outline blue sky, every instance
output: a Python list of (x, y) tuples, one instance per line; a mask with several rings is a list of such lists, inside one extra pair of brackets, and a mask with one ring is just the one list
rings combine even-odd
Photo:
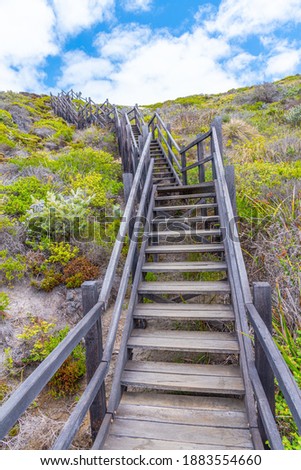
[(173, 0), (0, 0), (0, 90), (31, 91), (38, 93), (49, 93), (72, 88), (98, 101), (108, 98), (113, 104), (147, 104), (192, 94), (224, 92), (232, 88), (280, 79), (287, 75), (301, 73), (301, 0)]

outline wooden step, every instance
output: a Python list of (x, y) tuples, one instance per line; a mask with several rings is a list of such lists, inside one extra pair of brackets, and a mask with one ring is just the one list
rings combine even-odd
[(216, 193), (215, 192), (212, 192), (208, 193), (200, 193), (181, 195), (177, 195), (161, 196), (155, 197), (155, 200), (158, 201), (165, 201), (172, 200), (187, 199), (206, 198), (214, 198), (216, 197)]
[(169, 206), (157, 206), (153, 208), (154, 212), (165, 211), (170, 211), (185, 210), (187, 211), (195, 209), (206, 209), (219, 207), (217, 203), (209, 203), (207, 204), (195, 204), (189, 205)]
[(227, 264), (223, 262), (209, 262), (205, 261), (201, 262), (185, 262), (168, 262), (170, 263), (162, 262), (151, 262), (145, 263), (142, 268), (142, 272), (166, 273), (173, 272), (208, 272), (227, 271)]
[(141, 294), (191, 294), (200, 295), (221, 294), (225, 294), (230, 293), (230, 284), (226, 281), (167, 281), (163, 283), (161, 282), (141, 282), (137, 291)]
[(146, 253), (163, 254), (186, 253), (192, 253), (223, 252), (224, 250), (224, 244), (211, 244), (187, 244), (183, 245), (179, 244), (175, 245), (170, 244), (168, 245), (164, 245), (162, 244), (154, 246), (148, 246), (146, 249)]
[(164, 178), (153, 178), (153, 183), (158, 185), (159, 187), (162, 183), (163, 185), (167, 184), (172, 183), (170, 182), (176, 183), (176, 181), (174, 177), (170, 177), (166, 178), (166, 177)]
[(164, 319), (190, 321), (194, 321), (198, 320), (205, 321), (234, 321), (234, 313), (232, 308), (230, 305), (222, 304), (195, 304), (157, 303), (148, 304), (138, 303), (134, 312), (134, 318), (139, 319)]
[(186, 450), (253, 449), (245, 408), (242, 400), (238, 398), (218, 397), (186, 396), (172, 394), (125, 392), (123, 396), (114, 421), (110, 428), (108, 437), (105, 443), (104, 450), (111, 450), (117, 449), (132, 450), (136, 449), (158, 450)]
[(156, 362), (128, 361), (125, 367), (121, 381), (123, 385), (147, 388), (151, 388), (155, 390), (165, 390), (182, 392), (201, 393), (209, 393), (223, 395), (236, 394), (240, 395), (244, 394), (244, 386), (239, 366), (187, 364), (163, 362)]
[(215, 191), (215, 186), (213, 181), (209, 182), (206, 182), (194, 185), (183, 185), (179, 186), (176, 188), (172, 187), (168, 187), (168, 186), (157, 191), (163, 194), (164, 195), (169, 192), (182, 194), (196, 192), (203, 192), (201, 191), (208, 192)]
[(128, 341), (128, 348), (138, 348), (146, 350), (159, 350), (185, 352), (196, 352), (194, 353), (202, 352), (222, 354), (239, 354), (239, 346), (235, 334), (207, 331), (198, 331), (164, 330), (134, 329), (131, 336)]
[(217, 215), (213, 215), (215, 216), (206, 216), (186, 217), (167, 217), (159, 216), (151, 220), (153, 224), (157, 224), (165, 222), (167, 224), (171, 224), (179, 222), (180, 223), (184, 223), (188, 224), (194, 222), (212, 222), (219, 221), (220, 217)]
[(220, 236), (221, 234), (221, 230), (219, 229), (205, 230), (206, 229), (200, 230), (202, 229), (196, 230), (187, 229), (181, 228), (176, 229), (178, 230), (156, 231), (148, 233), (150, 237), (178, 237), (183, 238), (183, 236), (188, 237), (201, 237)]
[(153, 171), (153, 177), (157, 177), (155, 178), (161, 177), (165, 177), (163, 178), (173, 176), (172, 170), (168, 169), (165, 171), (159, 169), (158, 171)]

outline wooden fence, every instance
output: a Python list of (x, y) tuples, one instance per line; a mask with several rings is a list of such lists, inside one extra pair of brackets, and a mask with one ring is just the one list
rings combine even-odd
[(68, 92), (63, 91), (56, 96), (51, 94), (51, 105), (56, 115), (60, 116), (68, 122), (75, 125), (77, 128), (81, 129), (93, 125), (104, 127), (109, 124), (114, 122), (114, 107), (109, 103), (108, 99), (101, 105), (97, 104), (90, 98), (83, 98), (81, 93), (75, 93), (72, 89)]

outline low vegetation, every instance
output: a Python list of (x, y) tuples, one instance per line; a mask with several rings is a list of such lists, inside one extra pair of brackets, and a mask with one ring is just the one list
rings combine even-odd
[[(60, 299), (63, 305), (71, 288), (71, 298), (81, 298), (76, 291), (84, 281), (101, 277), (106, 266), (119, 222), (122, 186), (121, 169), (113, 128), (101, 129), (94, 127), (80, 131), (52, 113), (49, 97), (30, 94), (0, 93), (0, 161), (1, 169), (0, 192), (0, 309), (1, 337), (3, 341), (0, 388), (0, 400), (4, 400), (36, 366), (44, 360), (68, 333), (69, 329), (81, 316), (81, 304), (70, 301), (74, 318), (64, 315), (64, 311), (53, 309), (50, 320), (41, 309), (38, 314), (17, 310), (18, 292), (25, 289), (29, 296), (37, 297), (36, 303), (45, 296), (53, 295), (53, 299)], [(61, 400), (61, 405), (69, 398), (73, 404), (85, 373), (85, 344), (79, 344), (53, 377), (43, 393)], [(22, 420), (10, 432), (9, 439), (23, 439)], [(29, 423), (34, 421), (34, 406), (29, 411)]]

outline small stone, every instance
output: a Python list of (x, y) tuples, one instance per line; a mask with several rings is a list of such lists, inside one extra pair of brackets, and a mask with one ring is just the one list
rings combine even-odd
[(72, 290), (67, 290), (66, 297), (66, 301), (69, 302), (73, 301), (74, 299), (74, 294)]

